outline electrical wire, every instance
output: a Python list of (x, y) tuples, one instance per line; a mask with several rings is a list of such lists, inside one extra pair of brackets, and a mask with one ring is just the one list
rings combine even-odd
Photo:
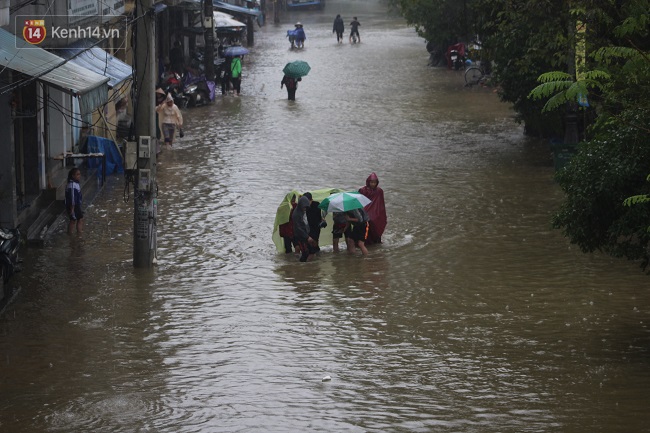
[[(0, 94), (8, 93), (16, 89), (27, 85), (45, 75), (57, 69), (87, 51), (108, 40), (108, 38), (102, 38), (88, 47), (84, 48), (69, 58), (65, 59), (48, 69), (36, 74), (25, 74), (30, 76), (29, 77), (16, 83), (15, 82), (11, 85), (0, 88)], [(127, 18), (127, 28), (130, 26), (134, 26), (138, 21), (147, 16), (150, 11), (145, 11), (141, 16), (133, 18), (130, 22)], [(23, 48), (19, 48), (6, 65), (0, 70), (0, 74), (6, 69), (7, 69), (13, 60)], [(113, 26), (119, 25), (121, 23), (114, 23)], [(149, 51), (149, 47), (147, 47), (147, 52)], [(140, 3), (141, 7), (142, 10), (141, 1)]]

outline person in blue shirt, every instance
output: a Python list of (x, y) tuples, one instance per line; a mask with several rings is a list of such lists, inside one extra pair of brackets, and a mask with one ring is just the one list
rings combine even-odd
[(68, 174), (68, 181), (65, 192), (65, 207), (70, 220), (68, 227), (68, 234), (72, 234), (72, 233), (76, 225), (77, 234), (83, 233), (83, 218), (84, 214), (82, 210), (82, 194), (80, 185), (81, 173), (78, 168), (72, 168)]

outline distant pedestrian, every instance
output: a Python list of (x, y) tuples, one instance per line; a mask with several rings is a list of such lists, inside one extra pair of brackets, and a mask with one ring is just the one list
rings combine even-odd
[[(160, 145), (160, 141), (162, 137), (162, 132), (160, 120), (160, 114), (157, 110), (155, 115), (156, 137), (156, 142), (157, 140), (156, 147), (158, 152)], [(155, 105), (156, 107), (164, 102), (166, 98), (166, 93), (162, 88), (158, 87), (155, 92)], [(133, 167), (127, 167), (127, 169), (133, 169)]]
[(281, 90), (286, 85), (288, 96), (288, 100), (295, 100), (295, 96), (299, 80), (300, 82), (302, 78), (295, 78), (285, 75), (281, 82)]
[(350, 24), (351, 28), (351, 32), (349, 38), (350, 43), (352, 43), (353, 35), (356, 35), (357, 38), (359, 43), (361, 43), (360, 35), (359, 34), (358, 27), (362, 25), (360, 23), (357, 19), (357, 17), (353, 17), (353, 21)]
[(241, 81), (241, 77), (242, 69), (241, 60), (240, 56), (235, 56), (232, 60), (230, 66), (230, 72), (231, 80), (234, 92), (236, 96), (240, 96)]
[(304, 31), (303, 25), (299, 22), (298, 21), (295, 25), (295, 32), (294, 30), (295, 38), (295, 43), (297, 48), (304, 48), (304, 42), (306, 39), (306, 35)]
[(230, 90), (231, 83), (230, 76), (230, 66), (231, 58), (227, 56), (225, 61), (220, 65), (220, 69), (219, 76), (221, 87), (221, 91), (222, 95), (226, 95)]
[(170, 50), (170, 54), (169, 58), (170, 62), (171, 70), (179, 74), (183, 74), (185, 71), (184, 62), (185, 62), (182, 44), (179, 40), (175, 40), (172, 49)]
[(342, 44), (343, 42), (344, 26), (344, 22), (340, 14), (337, 14), (333, 24), (333, 33), (336, 32), (337, 38), (337, 43)]
[(80, 185), (81, 173), (78, 168), (73, 168), (68, 172), (67, 184), (65, 192), (65, 207), (69, 217), (68, 234), (72, 234), (73, 233), (75, 226), (78, 234), (83, 233), (83, 220), (84, 214), (82, 208), (82, 193)]

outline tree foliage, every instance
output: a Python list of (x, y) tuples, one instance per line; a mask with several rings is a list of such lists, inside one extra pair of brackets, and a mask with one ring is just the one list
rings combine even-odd
[(467, 42), (475, 33), (472, 15), (473, 5), (476, 0), (445, 1), (431, 0), (390, 0), (395, 4), (409, 24), (414, 26), (419, 35), (441, 49), (445, 49), (449, 45), (459, 42)]
[(601, 250), (614, 256), (637, 260), (646, 268), (650, 262), (650, 196), (646, 177), (650, 169), (650, 128), (646, 125), (650, 110), (650, 65), (648, 31), (650, 4), (645, 0), (632, 0), (622, 3), (612, 16), (620, 20), (610, 33), (608, 38), (593, 38), (604, 45), (597, 46), (593, 42), (587, 70), (577, 78), (557, 71), (539, 75), (540, 84), (530, 93), (533, 99), (549, 97), (544, 108), (551, 111), (573, 102), (581, 95), (588, 95), (597, 116), (589, 131), (589, 139), (580, 145), (578, 153), (567, 168), (559, 173), (557, 178), (566, 195), (564, 204), (553, 220), (554, 226), (563, 230), (566, 236), (586, 252)]
[(647, 135), (632, 125), (648, 118), (650, 111), (636, 111), (626, 110), (621, 116), (621, 122), (606, 122), (596, 127), (593, 140), (581, 143), (578, 152), (567, 166), (558, 172), (557, 179), (566, 194), (565, 201), (553, 219), (553, 226), (562, 230), (569, 239), (580, 247), (583, 252), (603, 251), (614, 256), (642, 261), (644, 268), (648, 263), (648, 244), (650, 237), (647, 228), (650, 221), (650, 203), (640, 203), (636, 206), (625, 206), (624, 201), (633, 195), (647, 195), (650, 191), (645, 178), (649, 170), (650, 152)]
[(498, 84), (500, 99), (512, 104), (528, 133), (545, 136), (562, 135), (564, 110), (577, 108), (576, 101), (588, 100), (589, 106), (584, 108), (584, 139), (571, 163), (556, 176), (567, 197), (552, 223), (585, 252), (601, 250), (613, 255), (641, 261), (645, 267), (650, 261), (650, 187), (645, 178), (650, 172), (650, 127), (648, 123), (650, 112), (650, 0), (427, 0), (392, 0), (410, 23), (415, 26), (421, 36), (439, 44), (455, 43), (475, 33), (482, 42), (482, 51), (493, 64), (492, 80)]

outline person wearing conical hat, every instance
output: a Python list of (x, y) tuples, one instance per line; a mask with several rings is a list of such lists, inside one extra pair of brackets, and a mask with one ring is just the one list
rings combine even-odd
[(294, 32), (295, 36), (296, 47), (300, 48), (304, 48), (304, 42), (306, 39), (306, 35), (304, 31), (303, 26), (299, 21), (295, 25), (296, 28)]

